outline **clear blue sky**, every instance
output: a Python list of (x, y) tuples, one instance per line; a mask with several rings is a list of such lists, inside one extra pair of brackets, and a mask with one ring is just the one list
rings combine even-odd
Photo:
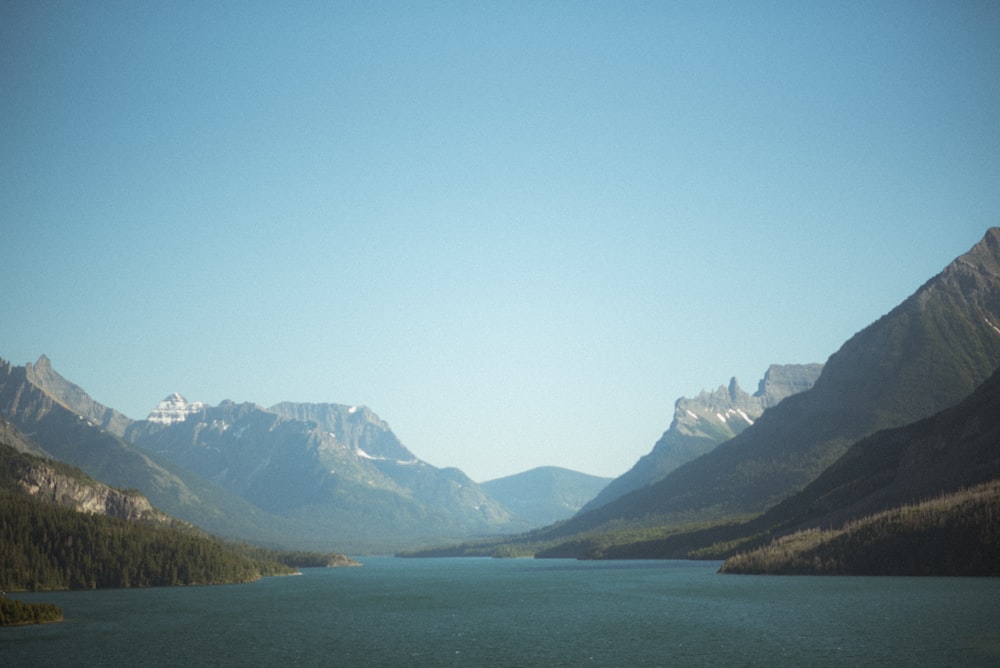
[(457, 466), (478, 481), (550, 464), (608, 476), (621, 474), (652, 446), (671, 421), (674, 401), (737, 378), (752, 392), (769, 363), (824, 362), (846, 339), (892, 308), (1000, 222), (1000, 4), (993, 2), (419, 2), (407, 3), (43, 2), (9, 0), (0, 4), (0, 356), (20, 365), (48, 354), (56, 369), (104, 403), (140, 419), (171, 391), (214, 404), (224, 399), (270, 405), (282, 400), (365, 404), (379, 414), (416, 455), (438, 466)]

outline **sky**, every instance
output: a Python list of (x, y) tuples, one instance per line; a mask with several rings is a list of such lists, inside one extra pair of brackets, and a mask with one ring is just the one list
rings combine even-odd
[(849, 338), (902, 301), (1000, 222), (1000, 4), (993, 2), (237, 2), (77, 2), (5, 0), (0, 15), (0, 357), (20, 365), (47, 354), (56, 370), (101, 402), (139, 420), (172, 391), (214, 405), (225, 399), (268, 406), (283, 401), (365, 404), (379, 415), (414, 454), (438, 467), (455, 466), (479, 482), (549, 464), (609, 477), (626, 472), (669, 427), (675, 400), (737, 379), (751, 393), (770, 364), (823, 362)]

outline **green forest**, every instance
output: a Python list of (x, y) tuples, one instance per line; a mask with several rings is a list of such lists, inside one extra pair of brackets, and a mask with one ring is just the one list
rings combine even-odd
[(730, 557), (721, 568), (722, 573), (759, 574), (862, 575), (925, 575), (1000, 576), (1000, 481), (994, 481), (917, 504), (895, 508), (850, 522), (837, 529), (810, 529), (783, 536), (762, 547)]
[[(0, 490), (0, 584), (4, 592), (221, 584), (253, 581), (265, 576), (293, 574), (301, 567), (351, 566), (360, 564), (340, 554), (277, 550), (246, 544), (232, 544), (204, 534), (195, 528), (172, 526), (159, 523), (127, 521), (102, 515), (91, 515), (48, 504), (10, 490)], [(4, 595), (0, 596), (0, 626), (41, 623), (61, 620), (62, 612), (56, 605), (25, 603)]]
[(271, 575), (289, 574), (302, 567), (358, 565), (341, 554), (281, 551), (248, 544), (233, 544), (211, 536), (197, 528), (158, 513), (148, 521), (131, 521), (98, 514), (83, 513), (24, 494), (17, 485), (19, 480), (28, 470), (41, 468), (89, 485), (101, 485), (79, 470), (67, 465), (21, 453), (0, 443), (0, 590), (16, 591), (144, 587), (245, 582)]
[(54, 604), (38, 603), (27, 603), (9, 598), (5, 593), (0, 595), (0, 626), (8, 626), (54, 622), (61, 621), (63, 617), (61, 609)]

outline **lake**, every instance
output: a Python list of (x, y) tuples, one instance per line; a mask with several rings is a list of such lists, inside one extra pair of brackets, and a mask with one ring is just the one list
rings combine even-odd
[(655, 561), (581, 562), (566, 560), (419, 559), (369, 558), (361, 568), (305, 569), (302, 576), (270, 578), (248, 585), (26, 594), (14, 595), (23, 600), (53, 602), (64, 608), (63, 624), (0, 629), (0, 658), (8, 666), (342, 666), (365, 665), (452, 666), (756, 666), (1000, 666), (1000, 579), (742, 576), (717, 574), (718, 562)]

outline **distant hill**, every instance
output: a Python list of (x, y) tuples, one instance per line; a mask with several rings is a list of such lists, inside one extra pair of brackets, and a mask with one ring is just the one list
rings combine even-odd
[(576, 513), (612, 479), (585, 474), (560, 467), (539, 467), (521, 473), (484, 482), (480, 485), (488, 494), (517, 515), (535, 526), (541, 526), (565, 519)]
[(790, 364), (786, 365), (771, 365), (758, 385), (758, 389), (752, 396), (741, 389), (735, 377), (731, 379), (728, 386), (721, 386), (712, 392), (703, 391), (694, 398), (679, 398), (675, 404), (673, 421), (649, 454), (645, 455), (626, 473), (610, 482), (597, 496), (583, 507), (584, 512), (600, 507), (630, 492), (655, 483), (680, 466), (706, 453), (745, 430), (769, 408), (776, 405), (784, 398), (812, 388), (822, 369), (822, 364)]

